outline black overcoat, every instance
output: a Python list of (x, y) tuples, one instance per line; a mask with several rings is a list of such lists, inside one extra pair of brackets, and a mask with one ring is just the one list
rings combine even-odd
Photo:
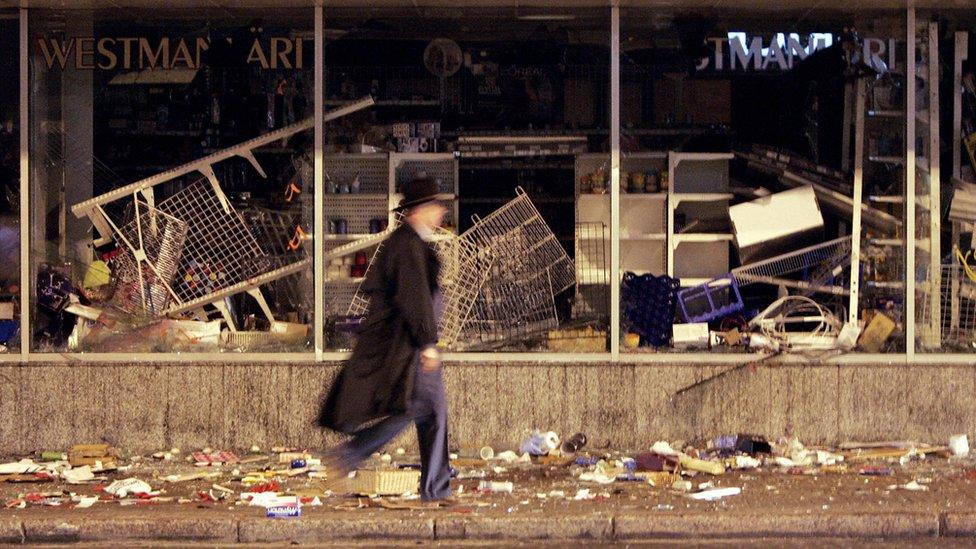
[(416, 353), (421, 349), (437, 343), (437, 329), (433, 300), (437, 287), (439, 264), (436, 254), (408, 223), (403, 223), (385, 241), (369, 270), (361, 289), (370, 296), (369, 309), (351, 356), (343, 366), (321, 407), (318, 421), (319, 425), (344, 433), (351, 433), (372, 420), (406, 412), (410, 403), (415, 372), (412, 366)]

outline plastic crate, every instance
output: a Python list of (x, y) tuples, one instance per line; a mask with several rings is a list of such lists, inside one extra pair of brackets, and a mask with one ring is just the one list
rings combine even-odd
[(730, 274), (715, 278), (701, 285), (681, 290), (677, 293), (677, 300), (684, 318), (687, 323), (708, 322), (742, 310), (744, 305), (736, 279)]
[(630, 272), (624, 274), (621, 290), (621, 304), (625, 330), (640, 334), (643, 344), (658, 347), (670, 345), (676, 309), (676, 293), (680, 285), (679, 280), (664, 275), (656, 276), (648, 274), (640, 275)]

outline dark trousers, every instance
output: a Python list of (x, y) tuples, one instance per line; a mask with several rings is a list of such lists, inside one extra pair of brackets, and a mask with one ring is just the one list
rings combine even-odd
[(338, 447), (334, 453), (341, 466), (349, 470), (355, 469), (361, 462), (379, 450), (413, 422), (416, 426), (421, 458), (420, 496), (425, 501), (443, 499), (451, 496), (448, 448), (447, 409), (446, 396), (443, 384), (441, 368), (433, 372), (424, 372), (416, 358), (413, 366), (416, 370), (412, 403), (407, 413), (388, 417), (371, 426), (355, 432), (351, 439)]

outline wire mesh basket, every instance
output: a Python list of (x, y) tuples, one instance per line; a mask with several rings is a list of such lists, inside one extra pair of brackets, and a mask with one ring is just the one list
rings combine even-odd
[(118, 289), (115, 296), (121, 309), (129, 312), (143, 311), (153, 315), (161, 315), (176, 297), (174, 280), (178, 272), (189, 229), (186, 222), (140, 202), (136, 202), (131, 221), (121, 227), (121, 235), (129, 244), (114, 262), (118, 281)]
[[(483, 219), (475, 218), (474, 226), (458, 237), (440, 228), (435, 236), (434, 247), (441, 261), (440, 284), (444, 303), (439, 325), (441, 343), (449, 348), (472, 348), (483, 345), (495, 345), (508, 341), (546, 333), (558, 324), (554, 296), (576, 283), (576, 267), (523, 190), (517, 189), (517, 197)], [(369, 298), (358, 290), (346, 312), (351, 316), (362, 316), (368, 312)], [(370, 266), (380, 252), (381, 244), (374, 253)]]
[(464, 324), (463, 337), (457, 342), (470, 346), (522, 338), (528, 335), (547, 331), (559, 324), (554, 297), (576, 283), (576, 270), (573, 263), (524, 190), (517, 188), (515, 198), (484, 218), (473, 218), (475, 224), (458, 238), (490, 252), (490, 268)]
[(260, 273), (254, 272), (255, 258), (266, 255), (260, 247), (241, 215), (229, 204), (224, 204), (213, 187), (204, 179), (200, 179), (158, 204), (158, 209), (187, 223), (188, 231), (179, 269), (179, 276), (174, 288), (179, 301), (188, 302), (242, 282)]
[(575, 232), (576, 297), (573, 306), (573, 318), (594, 317), (601, 319), (608, 319), (610, 306), (609, 278), (609, 253), (610, 235), (607, 226), (601, 222), (576, 223)]
[[(741, 288), (755, 282), (796, 288), (812, 292), (843, 293), (847, 291), (830, 283), (838, 275), (838, 268), (850, 260), (851, 246), (851, 238), (847, 236), (811, 246), (771, 258), (732, 269), (731, 273)], [(801, 278), (794, 278), (799, 274)]]
[(923, 349), (931, 351), (976, 351), (976, 273), (959, 263), (939, 266), (940, 275), (939, 286), (941, 290), (938, 295), (933, 295), (928, 285), (916, 285), (916, 298), (917, 338), (919, 346)]

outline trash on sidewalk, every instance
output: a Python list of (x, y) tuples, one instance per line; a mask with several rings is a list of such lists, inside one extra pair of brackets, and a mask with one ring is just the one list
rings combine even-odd
[(954, 435), (950, 437), (948, 446), (954, 457), (965, 457), (969, 455), (970, 450), (968, 438), (966, 434), (960, 434), (958, 435)]
[(696, 500), (713, 501), (731, 496), (738, 495), (742, 492), (742, 489), (738, 487), (728, 487), (724, 488), (710, 488), (694, 493), (688, 494), (688, 497)]
[(911, 481), (901, 485), (892, 485), (888, 486), (888, 490), (894, 490), (898, 489), (912, 491), (928, 491), (929, 487), (925, 485), (921, 484), (915, 480)]
[(563, 442), (560, 448), (564, 454), (573, 454), (583, 449), (587, 442), (587, 438), (585, 434), (580, 432), (573, 435), (568, 439)]
[(191, 455), (197, 466), (206, 466), (219, 465), (231, 463), (236, 463), (240, 460), (233, 452), (223, 451), (212, 451), (210, 452), (204, 451), (194, 452)]
[(91, 466), (96, 469), (111, 468), (115, 468), (115, 457), (110, 452), (111, 448), (105, 444), (84, 444), (72, 446), (68, 453), (68, 460), (72, 467), (76, 467), (86, 465)]
[(635, 471), (646, 472), (652, 472), (673, 471), (678, 469), (679, 462), (675, 455), (664, 455), (653, 452), (643, 452), (635, 455)]
[(26, 474), (35, 473), (43, 470), (43, 467), (37, 464), (31, 459), (26, 459), (26, 458), (17, 462), (13, 462), (0, 464), (0, 475)]
[(85, 466), (76, 467), (62, 471), (61, 477), (70, 484), (83, 484), (95, 479), (95, 476), (90, 466), (85, 465)]
[(280, 495), (274, 492), (262, 492), (258, 493), (246, 492), (241, 494), (241, 500), (251, 506), (257, 506), (267, 508), (289, 506), (295, 506), (299, 505), (299, 501), (298, 496), (286, 496)]
[(503, 493), (512, 494), (515, 485), (509, 481), (504, 482), (494, 481), (483, 481), (485, 480), (479, 482), (477, 489), (479, 492), (486, 493)]
[(89, 508), (97, 502), (99, 498), (95, 496), (76, 496), (71, 499), (76, 502), (75, 508), (80, 509)]
[(384, 468), (380, 469), (362, 469), (355, 471), (355, 475), (351, 476), (345, 482), (347, 483), (344, 492), (363, 495), (398, 495), (416, 493), (419, 487), (420, 471), (411, 469), (395, 469)]
[(520, 450), (523, 454), (528, 454), (531, 456), (540, 456), (547, 455), (552, 451), (560, 447), (560, 441), (558, 436), (554, 431), (542, 432), (535, 429), (521, 445)]
[(295, 518), (301, 516), (301, 506), (297, 503), (293, 505), (280, 505), (267, 508), (266, 515), (269, 518)]
[(161, 492), (153, 492), (151, 486), (147, 483), (137, 478), (129, 478), (127, 479), (117, 480), (113, 482), (108, 486), (104, 488), (105, 492), (118, 498), (124, 498), (130, 495), (140, 495), (155, 496)]

